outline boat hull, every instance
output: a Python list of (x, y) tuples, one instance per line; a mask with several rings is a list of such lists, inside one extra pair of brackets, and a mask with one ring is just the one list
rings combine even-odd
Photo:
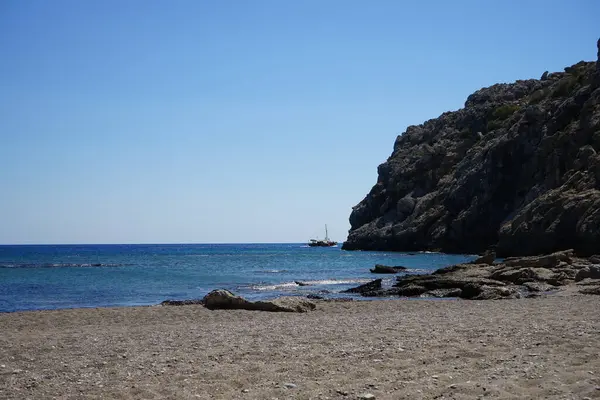
[(315, 241), (317, 242), (312, 242), (308, 243), (308, 246), (311, 247), (332, 247), (337, 245), (337, 242), (327, 241), (329, 242), (321, 241)]

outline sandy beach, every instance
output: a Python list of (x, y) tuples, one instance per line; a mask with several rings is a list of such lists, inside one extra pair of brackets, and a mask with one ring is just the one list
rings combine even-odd
[(235, 310), (211, 311), (197, 305), (44, 311), (0, 314), (0, 399), (60, 399), (83, 398), (106, 399), (396, 399), (539, 399), (571, 399), (600, 398), (600, 296), (573, 295), (530, 299), (487, 301), (442, 300), (438, 301), (410, 300), (335, 302), (318, 302), (316, 310), (302, 314)]

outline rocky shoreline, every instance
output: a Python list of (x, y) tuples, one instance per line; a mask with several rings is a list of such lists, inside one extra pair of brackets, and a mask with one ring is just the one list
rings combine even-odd
[(527, 297), (535, 297), (568, 290), (584, 294), (600, 294), (600, 255), (587, 258), (576, 256), (573, 250), (567, 250), (546, 255), (508, 258), (496, 261), (494, 253), (487, 254), (469, 263), (455, 265), (439, 269), (430, 274), (413, 275), (409, 274), (397, 277), (396, 281), (391, 288), (382, 288), (381, 279), (377, 279), (371, 282), (349, 290), (350, 293), (358, 293), (366, 297), (386, 297), (390, 296), (409, 297), (448, 297), (475, 300), (508, 299)]
[[(492, 251), (470, 262), (445, 267), (428, 274), (415, 274), (403, 266), (389, 266), (377, 264), (369, 271), (374, 274), (399, 274), (391, 287), (383, 287), (383, 279), (377, 279), (341, 292), (366, 297), (385, 297), (454, 298), (470, 300), (489, 300), (531, 298), (559, 294), (563, 296), (581, 294), (600, 295), (600, 256), (578, 257), (572, 249), (546, 255), (498, 259)], [(169, 306), (202, 305), (209, 309), (235, 309), (277, 312), (306, 312), (316, 309), (316, 304), (312, 301), (351, 301), (352, 299), (312, 293), (305, 296), (288, 296), (262, 301), (250, 301), (225, 289), (215, 289), (201, 299), (179, 300), (165, 300), (160, 305)]]

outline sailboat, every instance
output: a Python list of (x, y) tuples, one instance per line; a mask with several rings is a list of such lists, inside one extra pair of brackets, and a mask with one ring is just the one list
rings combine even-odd
[(325, 237), (323, 240), (315, 239), (310, 239), (308, 246), (313, 247), (329, 247), (336, 246), (337, 242), (330, 240), (328, 236), (327, 225), (325, 225)]

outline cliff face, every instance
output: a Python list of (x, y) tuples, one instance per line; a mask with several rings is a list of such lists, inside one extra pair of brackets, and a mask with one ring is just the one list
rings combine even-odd
[(600, 40), (598, 40), (598, 62), (580, 62), (559, 73), (545, 73), (540, 80), (524, 80), (509, 84), (498, 84), (479, 90), (468, 97), (464, 109), (446, 113), (419, 126), (411, 126), (396, 139), (392, 156), (378, 167), (378, 181), (367, 196), (353, 210), (350, 217), (351, 228), (343, 249), (388, 250), (403, 251), (434, 250), (462, 253), (476, 253), (495, 247), (499, 256), (538, 254), (572, 248), (584, 255), (600, 252), (600, 123)]

